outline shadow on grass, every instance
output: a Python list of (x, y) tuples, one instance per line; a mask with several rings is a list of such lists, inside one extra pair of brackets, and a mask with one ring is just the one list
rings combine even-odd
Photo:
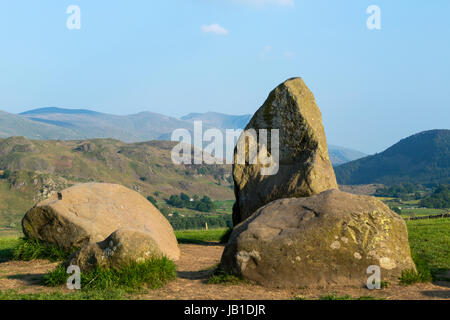
[(203, 270), (201, 271), (178, 271), (177, 273), (177, 277), (179, 278), (191, 280), (203, 280), (206, 282), (209, 278), (213, 272), (215, 270)]
[(0, 263), (14, 260), (14, 256), (17, 249), (20, 246), (25, 242), (22, 238), (7, 238), (1, 239), (0, 237)]
[(14, 254), (15, 249), (8, 248), (6, 249), (0, 249), (0, 263), (2, 263), (7, 262), (13, 260)]
[(444, 286), (449, 287), (450, 287), (450, 269), (440, 268), (432, 268), (431, 271), (433, 278), (433, 282), (440, 282), (444, 283)]
[(211, 246), (223, 245), (225, 244), (218, 242), (220, 241), (209, 241), (199, 240), (187, 238), (180, 237), (177, 239), (179, 244), (194, 244), (198, 245)]
[(10, 275), (6, 277), (7, 279), (18, 280), (25, 282), (28, 285), (43, 285), (43, 279), (45, 275), (40, 273), (38, 274), (26, 273), (28, 274), (20, 274)]
[(450, 290), (430, 290), (426, 291), (422, 291), (421, 293), (426, 296), (433, 298), (444, 299), (450, 299)]

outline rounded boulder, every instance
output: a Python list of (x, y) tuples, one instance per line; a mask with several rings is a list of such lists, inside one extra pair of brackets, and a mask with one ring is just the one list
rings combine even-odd
[(274, 201), (259, 209), (246, 220), (235, 227), (231, 235), (222, 257), (220, 268), (229, 273), (236, 274), (270, 287), (364, 286), (372, 273), (367, 271), (372, 266), (380, 267), (381, 281), (397, 281), (403, 270), (416, 269), (411, 257), (405, 221), (380, 201), (373, 197), (353, 195), (332, 189), (311, 197), (282, 199)]
[(180, 255), (178, 244), (171, 225), (155, 206), (138, 193), (118, 184), (94, 183), (88, 183), (73, 186), (39, 203), (28, 211), (22, 221), (23, 231), (26, 237), (57, 245), (63, 248), (70, 249), (76, 247), (80, 248), (87, 244), (103, 241), (115, 231), (119, 229), (132, 229), (148, 235), (163, 254), (173, 260), (177, 260)]

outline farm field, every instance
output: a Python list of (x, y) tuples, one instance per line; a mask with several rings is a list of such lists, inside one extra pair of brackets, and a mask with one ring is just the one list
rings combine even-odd
[(450, 211), (447, 209), (441, 209), (421, 208), (406, 208), (401, 210), (401, 215), (407, 217), (421, 216), (436, 215), (448, 213)]
[(434, 279), (438, 280), (442, 279), (450, 282), (450, 219), (427, 219), (423, 220), (407, 221), (410, 245), (413, 258), (417, 265), (422, 265), (429, 270)]

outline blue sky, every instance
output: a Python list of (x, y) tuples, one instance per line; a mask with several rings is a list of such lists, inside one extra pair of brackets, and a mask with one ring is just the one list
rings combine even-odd
[[(128, 114), (148, 110), (178, 117), (191, 112), (215, 111), (232, 114), (254, 113), (275, 86), (292, 76), (301, 76), (314, 93), (321, 109), (329, 143), (350, 147), (369, 153), (379, 152), (404, 137), (423, 130), (450, 127), (450, 1), (320, 0), (311, 1), (289, 0), (217, 0), (141, 1), (69, 0), (9, 1), (1, 0), (0, 5), (0, 110), (15, 113), (38, 107), (53, 106), (73, 108), (86, 108), (114, 114)], [(367, 7), (374, 4), (381, 8), (381, 30), (370, 30), (366, 27)], [(69, 30), (66, 26), (68, 5), (78, 5), (81, 10), (81, 30)]]

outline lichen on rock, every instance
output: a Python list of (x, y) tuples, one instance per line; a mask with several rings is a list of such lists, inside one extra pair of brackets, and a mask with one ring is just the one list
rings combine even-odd
[[(338, 188), (332, 166), (329, 158), (327, 144), (320, 111), (316, 104), (314, 96), (301, 78), (294, 78), (286, 81), (273, 90), (261, 108), (257, 111), (244, 130), (248, 131), (254, 129), (257, 136), (257, 141), (249, 142), (258, 144), (259, 154), (263, 149), (270, 155), (272, 144), (270, 134), (267, 139), (267, 145), (260, 145), (259, 129), (267, 129), (269, 134), (271, 129), (279, 129), (279, 158), (272, 161), (278, 161), (279, 169), (275, 175), (261, 175), (261, 168), (267, 165), (260, 163), (256, 164), (244, 163), (239, 162), (238, 148), (235, 149), (233, 172), (235, 187), (236, 202), (233, 208), (233, 223), (237, 224), (247, 218), (257, 209), (274, 200), (289, 197), (304, 197), (316, 194), (329, 189)], [(250, 146), (245, 149), (247, 159), (248, 159)]]
[(236, 274), (270, 287), (334, 286), (347, 285), (364, 286), (368, 277), (367, 268), (372, 265), (380, 266), (382, 279), (386, 281), (396, 281), (404, 270), (416, 268), (411, 257), (405, 221), (380, 201), (372, 197), (354, 195), (332, 189), (310, 197), (280, 199), (263, 206), (247, 219), (235, 227), (221, 259), (220, 268), (229, 273)]

